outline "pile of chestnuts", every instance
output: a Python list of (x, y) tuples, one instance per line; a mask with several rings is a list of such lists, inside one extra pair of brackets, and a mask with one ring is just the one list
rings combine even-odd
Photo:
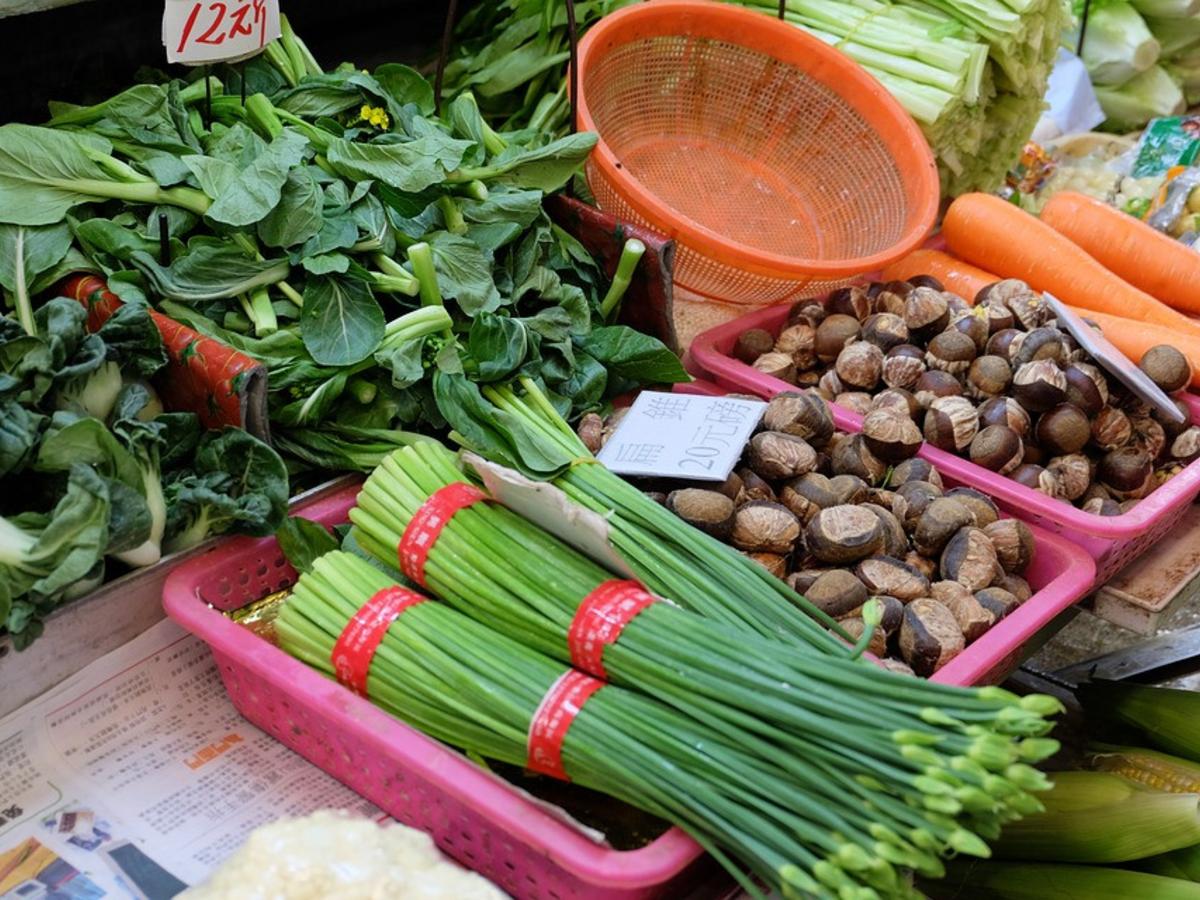
[[(983, 288), (972, 307), (927, 275), (904, 282), (875, 283), (836, 290), (824, 302), (804, 301), (794, 307), (778, 336), (756, 328), (739, 335), (733, 355), (759, 370), (866, 416), (865, 435), (871, 452), (884, 462), (907, 457), (922, 440), (1048, 495), (1071, 502), (1092, 514), (1120, 515), (1200, 455), (1200, 428), (1193, 426), (1186, 407), (1176, 398), (1185, 419), (1183, 425), (1155, 412), (1095, 364), (1066, 330), (1060, 328), (1047, 303), (1020, 280), (1004, 280)], [(1138, 364), (1169, 395), (1190, 385), (1191, 369), (1186, 357), (1172, 346), (1151, 347)]]
[[(929, 676), (1030, 597), (1033, 591), (1022, 575), (1034, 554), (1034, 537), (1028, 526), (1016, 519), (1001, 519), (991, 498), (970, 488), (946, 489), (936, 469), (924, 460), (893, 455), (864, 434), (837, 433), (827, 404), (814, 392), (785, 392), (771, 400), (734, 473), (723, 483), (640, 480), (641, 488), (687, 522), (734, 547), (782, 579), (857, 637), (863, 633), (862, 607), (872, 596), (881, 600), (884, 617), (868, 648), (894, 670)], [(590, 413), (579, 424), (580, 437), (596, 453), (620, 423), (621, 410), (606, 420)]]

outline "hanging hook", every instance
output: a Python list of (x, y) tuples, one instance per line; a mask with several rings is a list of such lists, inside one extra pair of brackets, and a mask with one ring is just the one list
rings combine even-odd
[(1083, 49), (1088, 22), (1090, 7), (1090, 0), (1084, 0), (1081, 18), (1080, 32), (1076, 49), (1076, 55), (1081, 57)]
[(434, 93), (435, 107), (435, 115), (440, 113), (441, 108), (444, 73), (451, 47), (454, 23), (456, 16), (458, 0), (449, 0), (435, 75)]
[(781, 21), (785, 19), (786, 4), (786, 0), (779, 0), (778, 11), (778, 17)]

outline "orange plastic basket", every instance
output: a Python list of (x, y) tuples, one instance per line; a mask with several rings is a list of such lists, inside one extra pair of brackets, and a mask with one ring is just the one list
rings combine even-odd
[(676, 282), (686, 289), (718, 301), (759, 304), (825, 293), (860, 274), (876, 270), (919, 246), (935, 222), (940, 187), (933, 156), (916, 124), (878, 82), (849, 58), (795, 27), (758, 12), (706, 0), (652, 0), (607, 15), (588, 31), (578, 50), (578, 128), (597, 131), (600, 141), (585, 166), (589, 185), (600, 208), (665, 233), (677, 241)]

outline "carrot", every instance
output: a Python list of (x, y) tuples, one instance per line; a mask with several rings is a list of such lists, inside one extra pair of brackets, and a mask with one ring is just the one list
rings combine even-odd
[(1010, 203), (996, 196), (974, 193), (961, 195), (950, 206), (943, 223), (943, 232), (952, 253), (970, 263), (987, 268), (1003, 278), (1019, 278), (1038, 291), (1049, 292), (1065, 303), (1095, 311), (1165, 326), (1200, 338), (1200, 324), (1190, 319), (1122, 280), (1057, 231)]
[(1150, 347), (1162, 344), (1174, 346), (1188, 358), (1193, 369), (1192, 387), (1200, 389), (1200, 337), (1181, 333), (1171, 328), (1075, 307), (1071, 307), (1079, 316), (1090, 320), (1099, 325), (1105, 338), (1126, 356), (1136, 364)]
[(1042, 221), (1076, 244), (1115, 274), (1176, 310), (1200, 314), (1200, 253), (1156, 230), (1145, 223), (1098, 200), (1077, 193), (1063, 192), (1052, 197), (1041, 213)]
[(930, 249), (919, 249), (884, 269), (881, 276), (884, 281), (904, 281), (917, 275), (930, 275), (941, 281), (945, 288), (972, 303), (981, 289), (1001, 279), (990, 273), (962, 261), (942, 251)]

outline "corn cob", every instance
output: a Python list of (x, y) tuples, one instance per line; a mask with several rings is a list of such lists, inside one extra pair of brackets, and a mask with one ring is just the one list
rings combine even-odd
[(1113, 774), (1148, 788), (1171, 793), (1200, 794), (1200, 765), (1171, 755), (1141, 748), (1112, 747), (1097, 745), (1087, 761), (1091, 768)]

